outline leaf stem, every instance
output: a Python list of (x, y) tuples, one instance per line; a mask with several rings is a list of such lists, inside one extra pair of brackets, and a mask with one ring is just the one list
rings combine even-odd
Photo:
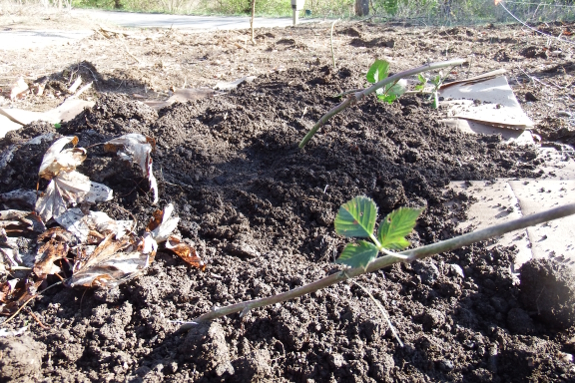
[(314, 282), (273, 296), (241, 302), (215, 309), (194, 319), (193, 321), (184, 323), (177, 331), (180, 332), (188, 330), (197, 324), (242, 311), (246, 312), (251, 309), (270, 305), (298, 297), (327, 287), (344, 280), (355, 277), (368, 272), (372, 272), (402, 261), (409, 262), (443, 252), (449, 251), (491, 238), (500, 236), (506, 233), (575, 214), (575, 204), (570, 204), (535, 214), (466, 234), (447, 240), (414, 249), (404, 251), (398, 254), (406, 256), (405, 260), (394, 255), (378, 258), (369, 264), (366, 269), (360, 267), (348, 269), (332, 274)]
[(376, 300), (373, 296), (367, 289), (357, 282), (352, 280), (351, 282), (359, 287), (366, 293), (379, 309), (382, 314), (387, 322), (391, 330), (400, 346), (400, 347), (404, 347), (404, 345), (399, 336), (399, 335), (396, 330), (392, 323), (387, 311), (380, 302)]
[(357, 92), (324, 115), (312, 128), (306, 135), (299, 145), (300, 149), (304, 147), (318, 130), (322, 126), (332, 117), (350, 106), (354, 105), (368, 95), (374, 92), (378, 89), (388, 84), (399, 81), (400, 79), (421, 73), (446, 67), (450, 66), (461, 65), (467, 61), (464, 59), (456, 59), (447, 61), (427, 64), (423, 66), (396, 74), (376, 83), (367, 89)]

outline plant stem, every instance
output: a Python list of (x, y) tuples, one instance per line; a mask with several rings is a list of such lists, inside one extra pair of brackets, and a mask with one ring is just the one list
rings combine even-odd
[(428, 64), (421, 67), (402, 72), (376, 83), (367, 89), (357, 92), (324, 115), (312, 128), (306, 135), (299, 145), (300, 149), (304, 147), (309, 141), (321, 126), (322, 126), (332, 117), (348, 107), (355, 104), (360, 101), (366, 96), (374, 92), (378, 89), (388, 84), (396, 82), (403, 78), (419, 74), (425, 72), (450, 66), (461, 65), (467, 61), (464, 59), (455, 59), (449, 61), (433, 63)]
[(252, 0), (251, 9), (250, 30), (251, 28), (251, 40), (252, 44), (256, 45), (255, 38), (254, 26), (255, 10), (256, 0)]
[(473, 243), (500, 236), (506, 233), (575, 214), (575, 204), (570, 204), (501, 224), (466, 234), (447, 240), (414, 249), (404, 251), (398, 254), (407, 258), (389, 255), (379, 258), (370, 263), (365, 270), (361, 267), (348, 269), (332, 274), (314, 282), (273, 296), (241, 302), (215, 309), (194, 319), (193, 321), (184, 323), (177, 332), (187, 331), (195, 325), (237, 312), (246, 312), (251, 309), (274, 304), (298, 297), (327, 287), (344, 280), (358, 276), (365, 273), (372, 272), (402, 261), (408, 262), (469, 245)]
[(333, 40), (333, 35), (334, 27), (337, 21), (340, 21), (338, 20), (334, 20), (331, 26), (330, 39), (331, 52), (332, 58), (333, 68), (336, 69), (336, 63), (334, 51)]

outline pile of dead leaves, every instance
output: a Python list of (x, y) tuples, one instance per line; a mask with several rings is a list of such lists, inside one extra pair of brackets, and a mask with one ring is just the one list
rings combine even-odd
[[(204, 270), (205, 265), (196, 254), (194, 248), (172, 234), (177, 227), (180, 218), (173, 216), (173, 208), (171, 204), (156, 212), (142, 235), (134, 232), (136, 223), (130, 220), (114, 220), (105, 213), (89, 210), (92, 205), (112, 199), (113, 191), (107, 186), (93, 181), (75, 169), (86, 159), (87, 149), (77, 147), (78, 137), (64, 137), (55, 141), (45, 154), (38, 173), (39, 177), (46, 179), (49, 183), (45, 191), (38, 194), (32, 191), (14, 191), (13, 200), (36, 199), (34, 211), (10, 210), (0, 211), (0, 274), (5, 280), (0, 286), (0, 315), (11, 315), (18, 311), (24, 304), (38, 295), (40, 289), (46, 286), (51, 276), (57, 276), (66, 287), (103, 288), (116, 286), (138, 275), (152, 263), (159, 246), (174, 252), (190, 265)], [(137, 163), (150, 184), (154, 205), (159, 201), (157, 181), (153, 174), (151, 154), (155, 145), (154, 140), (141, 134), (128, 134), (104, 143), (104, 150), (117, 154), (120, 160)], [(20, 237), (28, 237), (36, 241), (36, 251), (33, 266), (27, 268), (19, 253), (17, 242)], [(12, 278), (13, 270), (30, 270), (26, 278)]]

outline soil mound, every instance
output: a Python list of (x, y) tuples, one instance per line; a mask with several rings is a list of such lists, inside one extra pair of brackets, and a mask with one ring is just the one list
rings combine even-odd
[(567, 329), (575, 324), (575, 275), (572, 268), (568, 265), (552, 259), (536, 259), (528, 262), (523, 265), (519, 271), (521, 276), (520, 291), (520, 299), (527, 309), (533, 312), (540, 321), (558, 329)]
[[(176, 325), (168, 320), (189, 320), (218, 306), (277, 293), (314, 281), (334, 271), (333, 259), (347, 242), (334, 234), (333, 220), (340, 205), (360, 193), (371, 197), (379, 204), (381, 216), (402, 205), (427, 207), (411, 239), (414, 244), (427, 244), (457, 234), (452, 218), (464, 218), (469, 196), (446, 190), (448, 181), (534, 175), (536, 155), (532, 150), (503, 144), (499, 137), (470, 136), (437, 123), (425, 100), (411, 96), (389, 106), (371, 99), (333, 118), (303, 151), (296, 146), (312, 124), (339, 101), (332, 97), (344, 88), (352, 89), (360, 76), (347, 69), (334, 71), (326, 67), (270, 74), (221, 97), (170, 106), (159, 113), (120, 96), (103, 95), (94, 107), (58, 129), (38, 124), (10, 133), (0, 144), (4, 154), (0, 161), (0, 193), (20, 188), (35, 189), (37, 170), (47, 146), (60, 135), (76, 135), (89, 154), (79, 171), (114, 189), (114, 199), (97, 207), (115, 218), (137, 218), (140, 231), (155, 209), (140, 170), (124, 165), (96, 144), (126, 133), (138, 132), (155, 137), (154, 169), (160, 188), (160, 207), (171, 201), (181, 219), (179, 229), (209, 264), (206, 272), (188, 269), (175, 255), (160, 253), (146, 274), (110, 291), (80, 291), (58, 288), (48, 291), (32, 308), (51, 329), (32, 332), (34, 340), (47, 346), (41, 373), (46, 380), (187, 381), (201, 382), (264, 379), (279, 381), (343, 381), (370, 382), (396, 380), (515, 381), (575, 378), (566, 361), (550, 359), (559, 344), (542, 338), (553, 336), (537, 322), (526, 329), (514, 328), (528, 335), (511, 335), (507, 323), (529, 310), (522, 306), (510, 267), (515, 250), (479, 244), (410, 265), (401, 265), (358, 278), (388, 310), (406, 347), (399, 347), (388, 326), (367, 294), (356, 286), (343, 283), (290, 302), (253, 311), (241, 318), (233, 316), (181, 336), (174, 333)], [(44, 133), (46, 139), (30, 142), (30, 138)]]

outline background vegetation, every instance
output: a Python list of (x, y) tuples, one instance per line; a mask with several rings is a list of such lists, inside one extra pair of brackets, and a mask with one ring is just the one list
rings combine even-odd
[[(495, 6), (494, 0), (368, 0), (370, 5), (370, 16), (376, 21), (407, 21), (415, 25), (442, 25), (469, 24), (491, 22), (511, 22), (516, 21), (500, 6)], [(60, 1), (66, 6), (70, 1), (73, 7), (109, 9), (120, 9), (128, 11), (162, 12), (188, 14), (220, 14), (229, 15), (250, 14), (252, 0), (3, 0), (4, 5), (8, 2), (15, 5), (23, 5), (32, 3), (52, 6)], [(510, 0), (503, 3), (514, 15), (523, 21), (530, 23), (545, 21), (556, 21), (573, 20), (575, 16), (575, 0)], [(355, 0), (306, 0), (304, 8), (311, 12), (311, 17), (320, 18), (346, 18), (355, 16)], [(259, 16), (291, 16), (290, 0), (257, 0), (255, 13)]]

